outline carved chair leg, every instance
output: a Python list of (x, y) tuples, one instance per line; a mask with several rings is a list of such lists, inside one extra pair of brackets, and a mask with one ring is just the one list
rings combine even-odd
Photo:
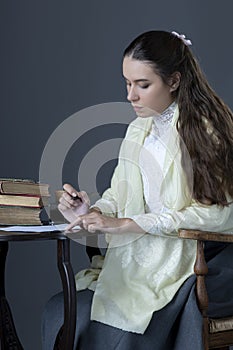
[[(209, 344), (208, 339), (209, 331), (207, 311), (208, 307), (208, 297), (206, 288), (205, 283), (205, 276), (206, 276), (208, 272), (208, 268), (207, 264), (205, 260), (204, 251), (204, 242), (202, 241), (197, 241), (197, 255), (195, 264), (194, 269), (197, 279), (196, 286), (196, 293), (198, 306), (203, 318), (203, 340), (204, 350), (209, 350)], [(224, 347), (215, 348), (215, 350), (230, 350), (230, 347), (226, 346)]]
[(208, 272), (208, 268), (205, 260), (204, 251), (204, 243), (201, 241), (197, 241), (197, 254), (194, 269), (197, 278), (196, 285), (196, 292), (197, 302), (199, 309), (201, 312), (203, 319), (203, 340), (204, 350), (208, 350), (209, 349), (208, 342), (208, 320), (207, 316), (208, 302), (208, 297), (205, 285), (205, 276), (206, 276)]

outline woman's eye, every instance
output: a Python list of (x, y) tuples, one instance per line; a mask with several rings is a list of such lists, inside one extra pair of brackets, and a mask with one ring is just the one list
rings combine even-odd
[(149, 84), (147, 84), (140, 87), (143, 89), (145, 89), (149, 87)]

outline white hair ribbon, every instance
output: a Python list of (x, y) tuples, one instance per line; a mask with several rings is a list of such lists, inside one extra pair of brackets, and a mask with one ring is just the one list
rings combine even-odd
[(192, 44), (191, 40), (187, 39), (186, 39), (185, 35), (177, 33), (178, 32), (172, 31), (172, 34), (176, 36), (182, 40), (186, 46), (188, 46), (192, 45)]

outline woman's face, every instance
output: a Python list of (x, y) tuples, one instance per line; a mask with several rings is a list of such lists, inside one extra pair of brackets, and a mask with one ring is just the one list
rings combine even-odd
[(140, 117), (145, 117), (154, 116), (163, 112), (174, 100), (171, 94), (172, 91), (175, 91), (171, 87), (164, 83), (160, 76), (156, 74), (153, 70), (151, 66), (142, 61), (137, 60), (126, 56), (123, 61), (123, 75), (126, 81), (127, 89), (127, 98), (131, 103), (136, 113)]

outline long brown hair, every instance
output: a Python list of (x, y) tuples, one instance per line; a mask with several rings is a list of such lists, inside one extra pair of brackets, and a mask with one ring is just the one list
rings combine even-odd
[[(176, 72), (180, 72), (181, 76), (179, 88), (174, 93), (174, 97), (179, 107), (179, 118), (177, 124), (177, 128), (178, 132), (186, 146), (192, 161), (193, 171), (193, 198), (201, 203), (217, 204), (221, 206), (229, 205), (227, 196), (233, 197), (233, 114), (229, 108), (210, 86), (190, 48), (178, 37), (171, 33), (164, 31), (150, 31), (140, 35), (127, 47), (124, 53), (124, 57), (129, 56), (135, 59), (143, 61), (152, 66), (156, 74), (160, 76), (166, 84), (170, 84), (172, 75)], [(184, 170), (188, 178), (190, 169), (186, 169), (185, 162), (185, 157), (183, 147), (181, 147), (182, 155), (182, 163)]]

